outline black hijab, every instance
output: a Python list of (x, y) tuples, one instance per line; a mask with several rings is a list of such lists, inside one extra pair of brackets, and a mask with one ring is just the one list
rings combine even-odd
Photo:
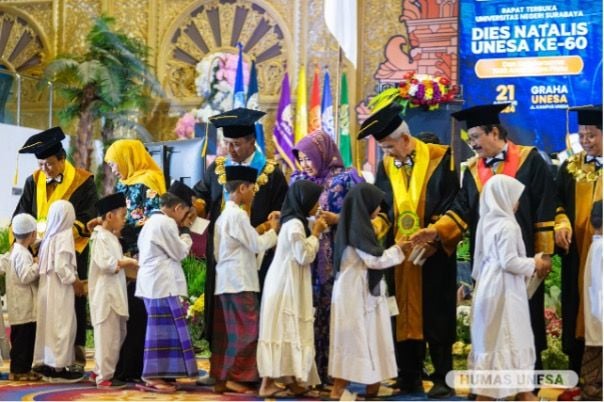
[(282, 206), (280, 220), (282, 225), (292, 219), (299, 219), (304, 225), (305, 231), (307, 236), (310, 235), (307, 218), (310, 212), (318, 201), (323, 190), (322, 186), (306, 180), (299, 180), (294, 183), (289, 188)]
[[(371, 215), (381, 203), (384, 198), (384, 193), (377, 187), (368, 183), (359, 183), (351, 188), (344, 199), (342, 208), (340, 214), (338, 226), (335, 238), (334, 255), (334, 268), (336, 273), (339, 272), (341, 260), (346, 247), (351, 246), (374, 256), (381, 256), (384, 251), (383, 247), (379, 244), (371, 222)], [(376, 270), (368, 269), (368, 277), (369, 291), (375, 296), (379, 295), (379, 284), (384, 272), (380, 270)]]

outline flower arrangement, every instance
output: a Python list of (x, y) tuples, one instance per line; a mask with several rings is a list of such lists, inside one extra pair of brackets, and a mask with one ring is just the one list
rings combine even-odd
[(196, 120), (196, 110), (191, 111), (186, 113), (180, 117), (176, 124), (175, 130), (174, 130), (176, 134), (178, 139), (190, 139), (194, 137), (194, 132)]
[(452, 101), (459, 91), (457, 85), (451, 85), (451, 81), (445, 77), (436, 77), (426, 74), (417, 74), (414, 72), (409, 72), (404, 75), (403, 81), (396, 87), (386, 89), (370, 100), (369, 106), (374, 112), (384, 107), (392, 102), (397, 102), (402, 106), (404, 111), (409, 107), (413, 108), (422, 107), (428, 110), (434, 110), (438, 109), (440, 104)]

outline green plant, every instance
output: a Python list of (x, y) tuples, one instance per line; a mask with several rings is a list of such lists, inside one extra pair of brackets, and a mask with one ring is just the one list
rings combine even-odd
[(545, 289), (544, 290), (544, 303), (546, 308), (553, 308), (558, 316), (561, 315), (561, 258), (557, 255), (552, 256), (552, 270), (546, 278), (544, 282)]
[(543, 369), (547, 370), (560, 369), (566, 369), (568, 366), (568, 357), (562, 350), (562, 343), (560, 337), (550, 336), (548, 334), (547, 338), (548, 348), (541, 353), (543, 365)]
[(459, 261), (471, 261), (470, 244), (470, 239), (468, 234), (466, 233), (463, 238), (458, 244), (456, 253), (458, 262)]
[(206, 277), (206, 261), (192, 256), (188, 256), (181, 262), (187, 283), (189, 297), (198, 297), (204, 294)]
[[(95, 127), (101, 127), (101, 135), (104, 141), (111, 139), (115, 128), (119, 126), (137, 128), (130, 120), (132, 113), (148, 109), (151, 94), (163, 95), (163, 90), (154, 76), (147, 62), (149, 50), (143, 42), (113, 29), (114, 19), (108, 16), (97, 17), (92, 28), (86, 37), (87, 51), (82, 55), (60, 55), (49, 63), (44, 71), (43, 80), (51, 80), (57, 83), (57, 94), (68, 103), (59, 111), (59, 118), (62, 124), (68, 124), (74, 121), (78, 121), (76, 148), (73, 158), (77, 166), (89, 169), (92, 150), (92, 143)], [(139, 128), (138, 133), (144, 135), (146, 131)]]

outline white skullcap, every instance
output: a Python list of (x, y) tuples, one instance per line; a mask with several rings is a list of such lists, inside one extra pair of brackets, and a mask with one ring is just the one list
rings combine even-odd
[(32, 216), (26, 213), (21, 213), (13, 217), (12, 224), (12, 229), (14, 234), (19, 235), (28, 234), (37, 230), (37, 224), (36, 219)]

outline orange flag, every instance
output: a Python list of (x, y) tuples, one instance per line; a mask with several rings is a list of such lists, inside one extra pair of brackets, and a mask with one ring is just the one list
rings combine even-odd
[(310, 133), (321, 128), (321, 96), (319, 74), (319, 69), (316, 65), (315, 69), (311, 92), (310, 106), (308, 128), (308, 132)]

